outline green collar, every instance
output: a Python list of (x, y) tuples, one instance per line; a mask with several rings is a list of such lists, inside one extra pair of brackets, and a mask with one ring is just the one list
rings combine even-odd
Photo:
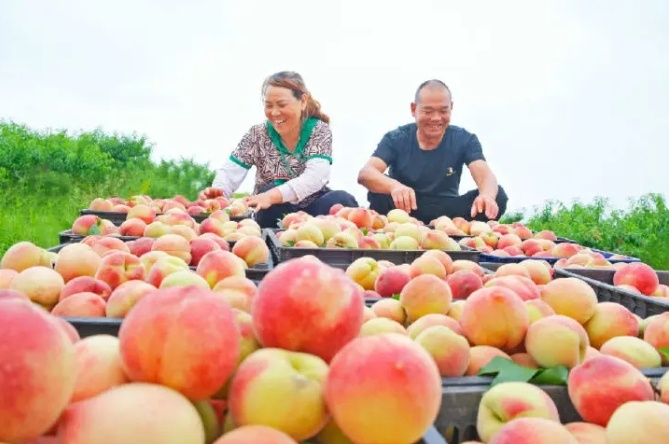
[(302, 154), (314, 128), (319, 120), (312, 117), (307, 119), (306, 119), (302, 126), (298, 142), (294, 151), (292, 152), (287, 149), (282, 141), (280, 136), (269, 120), (267, 122), (267, 127), (269, 136), (274, 145), (281, 154), (290, 155), (298, 155)]

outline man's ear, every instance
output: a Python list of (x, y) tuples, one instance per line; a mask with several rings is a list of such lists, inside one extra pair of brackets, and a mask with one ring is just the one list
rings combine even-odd
[(417, 106), (415, 102), (414, 104), (413, 101), (410, 106), (412, 116), (415, 117), (416, 107)]
[(454, 102), (452, 101), (451, 100), (450, 109), (453, 110), (454, 106)]

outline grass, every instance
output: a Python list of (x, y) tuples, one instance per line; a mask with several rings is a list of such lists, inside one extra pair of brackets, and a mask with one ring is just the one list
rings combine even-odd
[[(0, 121), (0, 256), (10, 245), (27, 239), (44, 248), (58, 244), (58, 232), (69, 228), (81, 209), (86, 208), (94, 198), (115, 195), (125, 197), (137, 194), (147, 194), (153, 197), (172, 197), (180, 194), (193, 200), (199, 191), (210, 184), (215, 174), (206, 166), (187, 160), (151, 162), (153, 146), (144, 136), (107, 134), (100, 131), (69, 133), (65, 131), (38, 131), (10, 122)], [(657, 269), (669, 270), (669, 211), (664, 196), (650, 194), (629, 202), (627, 209), (613, 210), (607, 200), (600, 198), (588, 203), (576, 202), (569, 204), (551, 201), (530, 211), (506, 215), (501, 222), (522, 221), (535, 230), (548, 229), (586, 246), (638, 257)]]

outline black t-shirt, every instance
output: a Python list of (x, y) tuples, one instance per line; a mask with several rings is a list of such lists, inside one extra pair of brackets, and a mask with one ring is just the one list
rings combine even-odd
[(411, 123), (399, 127), (385, 134), (372, 156), (382, 159), (389, 167), (389, 176), (407, 186), (413, 188), (417, 195), (436, 197), (457, 197), (459, 193), (459, 188), (463, 166), (477, 160), (485, 160), (480, 143), (476, 135), (460, 127), (449, 125), (439, 146), (433, 150), (422, 150), (419, 146), (416, 133), (417, 127), (415, 123)]

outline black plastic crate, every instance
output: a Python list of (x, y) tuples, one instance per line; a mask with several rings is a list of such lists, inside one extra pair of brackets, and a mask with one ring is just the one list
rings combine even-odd
[[(482, 252), (480, 260), (483, 262), (504, 264), (505, 263), (517, 263), (527, 259), (536, 260), (544, 260), (553, 265), (561, 258), (551, 257), (539, 257), (517, 256), (498, 256)], [(591, 251), (602, 254), (611, 264), (621, 262), (625, 263), (634, 262), (638, 262), (641, 260), (633, 257), (629, 257), (622, 259), (610, 259), (615, 253), (607, 252), (593, 248), (589, 248)], [(576, 243), (565, 238), (564, 242), (556, 242), (559, 243)]]
[[(639, 316), (643, 318), (669, 311), (669, 299), (655, 297), (651, 297), (636, 293), (631, 292), (622, 288), (613, 286), (613, 277), (616, 270), (610, 269), (566, 268), (555, 268), (555, 277), (573, 277), (578, 278), (588, 283), (596, 291), (599, 301), (616, 302), (626, 307)], [(669, 285), (669, 271), (656, 271), (661, 284)]]
[[(103, 219), (110, 220), (115, 225), (120, 226), (127, 218), (127, 213), (119, 212), (95, 211), (83, 209), (79, 211), (80, 215), (95, 215)], [(250, 211), (245, 214), (240, 216), (230, 216), (230, 221), (240, 221), (249, 218), (253, 218), (254, 214), (254, 211)], [(190, 215), (196, 222), (200, 223), (208, 217), (210, 213), (205, 213), (197, 215)], [(157, 217), (163, 213), (157, 213)]]
[[(63, 244), (75, 242), (79, 242), (84, 239), (87, 235), (74, 234), (71, 229), (70, 229), (59, 232), (59, 243)], [(140, 239), (136, 236), (123, 236), (115, 234), (110, 234), (109, 237), (115, 237), (120, 239), (125, 242)]]
[[(375, 249), (355, 249), (333, 248), (300, 248), (286, 247), (282, 246), (274, 230), (266, 230), (262, 230), (267, 234), (267, 241), (276, 263), (280, 263), (307, 255), (312, 255), (316, 257), (326, 264), (337, 264), (341, 266), (349, 264), (361, 257), (369, 257), (379, 260), (386, 260), (396, 264), (410, 263), (414, 260), (422, 255), (426, 250), (397, 250)], [(445, 251), (454, 260), (470, 260), (475, 262), (479, 262), (480, 252), (467, 247), (463, 247), (462, 251)]]

